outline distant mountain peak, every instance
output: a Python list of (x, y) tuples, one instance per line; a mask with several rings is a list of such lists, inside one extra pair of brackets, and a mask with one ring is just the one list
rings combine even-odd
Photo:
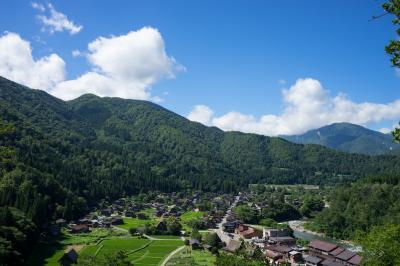
[(281, 136), (282, 138), (296, 143), (307, 144), (317, 144), (338, 150), (346, 152), (370, 155), (376, 155), (385, 154), (396, 150), (400, 150), (400, 144), (393, 143), (391, 135), (372, 130), (359, 125), (346, 122), (340, 122), (324, 126), (320, 128), (307, 131), (306, 133), (298, 135), (286, 136)]

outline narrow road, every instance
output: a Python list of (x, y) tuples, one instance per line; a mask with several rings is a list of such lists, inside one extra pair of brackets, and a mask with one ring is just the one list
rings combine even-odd
[(165, 266), (170, 259), (176, 254), (185, 248), (185, 246), (182, 246), (178, 248), (169, 254), (160, 265), (161, 266)]

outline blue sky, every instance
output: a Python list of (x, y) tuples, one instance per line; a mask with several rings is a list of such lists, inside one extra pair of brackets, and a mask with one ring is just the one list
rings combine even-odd
[[(33, 2), (4, 0), (0, 4), (0, 31), (3, 37), (9, 32), (16, 33), (22, 40), (27, 41), (32, 49), (33, 61), (55, 53), (64, 63), (65, 76), (50, 84), (48, 92), (54, 92), (51, 87), (65, 80), (75, 80), (88, 71), (98, 72), (98, 61), (88, 59), (88, 44), (102, 36), (108, 39), (139, 31), (145, 27), (158, 31), (162, 39), (167, 58), (163, 67), (156, 69), (139, 93), (116, 94), (106, 88), (102, 91), (104, 96), (119, 96), (124, 95), (128, 98), (140, 98), (158, 101), (163, 106), (185, 116), (192, 112), (191, 119), (210, 125), (215, 125), (227, 130), (238, 130), (269, 135), (300, 133), (327, 123), (345, 121), (361, 124), (376, 129), (391, 128), (400, 116), (400, 76), (390, 65), (389, 58), (383, 50), (389, 39), (397, 38), (389, 16), (370, 22), (371, 16), (381, 14), (380, 1), (371, 0), (359, 1), (342, 0), (338, 1), (120, 1), (33, 1), (45, 8), (44, 12), (32, 7)], [(82, 27), (78, 32), (71, 34), (71, 29), (65, 28), (54, 32), (38, 16), (51, 17), (49, 4), (77, 27)], [(24, 76), (13, 76), (16, 81), (27, 84), (48, 84), (41, 82), (24, 81)], [(320, 113), (321, 107), (327, 113), (315, 118), (312, 113)], [(80, 50), (81, 56), (72, 56), (72, 50)], [(138, 42), (142, 40), (138, 37), (131, 40)], [(336, 98), (341, 93), (348, 95)], [(69, 89), (70, 83), (62, 91)], [(119, 83), (113, 87), (124, 86)], [(363, 103), (373, 104), (366, 107)], [(196, 105), (203, 105), (194, 110)], [(286, 94), (281, 91), (286, 88)]]

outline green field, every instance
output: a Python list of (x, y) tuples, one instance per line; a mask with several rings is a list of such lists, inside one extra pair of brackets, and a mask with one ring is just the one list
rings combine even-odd
[(144, 220), (136, 218), (123, 218), (124, 224), (120, 225), (117, 225), (117, 227), (128, 230), (131, 228), (135, 228), (144, 227), (146, 223), (153, 224), (154, 224), (158, 221), (153, 219), (148, 219)]
[(58, 261), (62, 256), (66, 248), (71, 245), (82, 245), (95, 244), (100, 240), (106, 238), (108, 239), (113, 238), (119, 238), (129, 236), (129, 234), (124, 232), (112, 230), (104, 229), (93, 229), (90, 233), (76, 234), (70, 234), (64, 229), (59, 237), (51, 241), (45, 242), (40, 243), (35, 246), (31, 256), (27, 259), (26, 265), (44, 265), (53, 266), (59, 265)]
[(181, 239), (181, 237), (180, 236), (170, 235), (150, 235), (150, 237), (152, 237), (156, 239)]
[(216, 257), (210, 253), (206, 251), (201, 250), (197, 250), (191, 251), (190, 248), (185, 248), (180, 252), (175, 255), (170, 259), (166, 265), (169, 266), (183, 266), (187, 265), (198, 266), (211, 266), (215, 265)]
[(203, 218), (204, 214), (204, 212), (198, 211), (199, 212), (193, 211), (190, 211), (186, 212), (180, 216), (182, 222), (185, 223), (186, 223), (192, 220), (197, 220)]
[(154, 266), (158, 265), (173, 251), (184, 244), (181, 240), (158, 240), (136, 239), (131, 239), (105, 240), (95, 246), (91, 246), (84, 248), (81, 252), (80, 256), (84, 257), (87, 255), (94, 255), (101, 260), (103, 257), (115, 252), (119, 250), (126, 252), (130, 261), (135, 265), (143, 265)]

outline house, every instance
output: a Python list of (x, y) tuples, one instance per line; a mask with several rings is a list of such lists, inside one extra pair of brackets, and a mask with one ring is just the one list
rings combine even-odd
[(75, 225), (70, 229), (70, 233), (76, 234), (79, 233), (84, 233), (89, 232), (89, 228), (88, 226), (83, 224), (78, 224), (80, 225)]
[(284, 236), (286, 237), (271, 237), (270, 236), (269, 241), (279, 245), (283, 245), (292, 246), (296, 244), (296, 239), (292, 237), (288, 236)]
[(244, 238), (247, 239), (257, 238), (261, 238), (263, 234), (262, 231), (246, 225), (239, 225), (235, 230), (235, 234), (239, 235)]
[(266, 249), (264, 250), (271, 251), (280, 255), (280, 258), (285, 258), (283, 259), (289, 260), (290, 258), (290, 253), (293, 249), (287, 246), (279, 245), (267, 245), (263, 248)]
[(107, 216), (107, 217), (111, 216), (111, 215), (113, 212), (114, 211), (110, 208), (105, 208), (107, 209), (102, 209), (101, 211), (101, 215)]
[(294, 264), (295, 263), (299, 263), (303, 261), (302, 253), (294, 250), (293, 250), (289, 252), (289, 261)]
[(263, 228), (263, 236), (264, 238), (275, 237), (286, 237), (291, 235), (287, 229), (281, 229), (267, 228)]
[(134, 212), (130, 210), (126, 210), (125, 213), (125, 217), (134, 217)]
[(347, 261), (348, 264), (354, 266), (352, 265), (356, 266), (361, 265), (361, 261), (362, 259), (359, 255), (355, 255), (355, 256), (351, 258), (351, 259)]
[(309, 255), (305, 259), (306, 264), (304, 265), (309, 266), (319, 266), (323, 265), (320, 263), (324, 260), (321, 258)]
[(156, 228), (158, 232), (168, 231), (167, 230), (167, 222), (165, 220), (161, 220), (157, 225)]
[(114, 216), (116, 217), (112, 217), (111, 222), (112, 225), (119, 225), (124, 224), (124, 223), (123, 219), (119, 216)]
[(223, 226), (223, 230), (226, 232), (233, 233), (235, 232), (236, 227), (238, 227), (241, 223), (237, 221), (230, 221), (232, 222), (227, 222), (222, 225)]
[(309, 245), (310, 253), (314, 255), (317, 254), (329, 255), (329, 253), (339, 247), (335, 244), (330, 243), (325, 241), (317, 240), (313, 240), (315, 241), (311, 241)]
[(240, 241), (235, 240), (231, 239), (230, 239), (226, 247), (223, 248), (223, 250), (230, 252), (236, 252), (241, 246), (242, 242)]
[(191, 239), (190, 241), (189, 239), (189, 244), (192, 250), (198, 249), (201, 248), (201, 245), (199, 240), (195, 239)]
[(57, 219), (55, 222), (56, 225), (60, 227), (63, 227), (67, 225), (67, 224), (66, 220), (62, 219)]
[(74, 264), (76, 264), (78, 260), (78, 253), (74, 250), (76, 249), (71, 248), (67, 250), (66, 250), (62, 257), (58, 260), (58, 262), (60, 265), (67, 266)]

